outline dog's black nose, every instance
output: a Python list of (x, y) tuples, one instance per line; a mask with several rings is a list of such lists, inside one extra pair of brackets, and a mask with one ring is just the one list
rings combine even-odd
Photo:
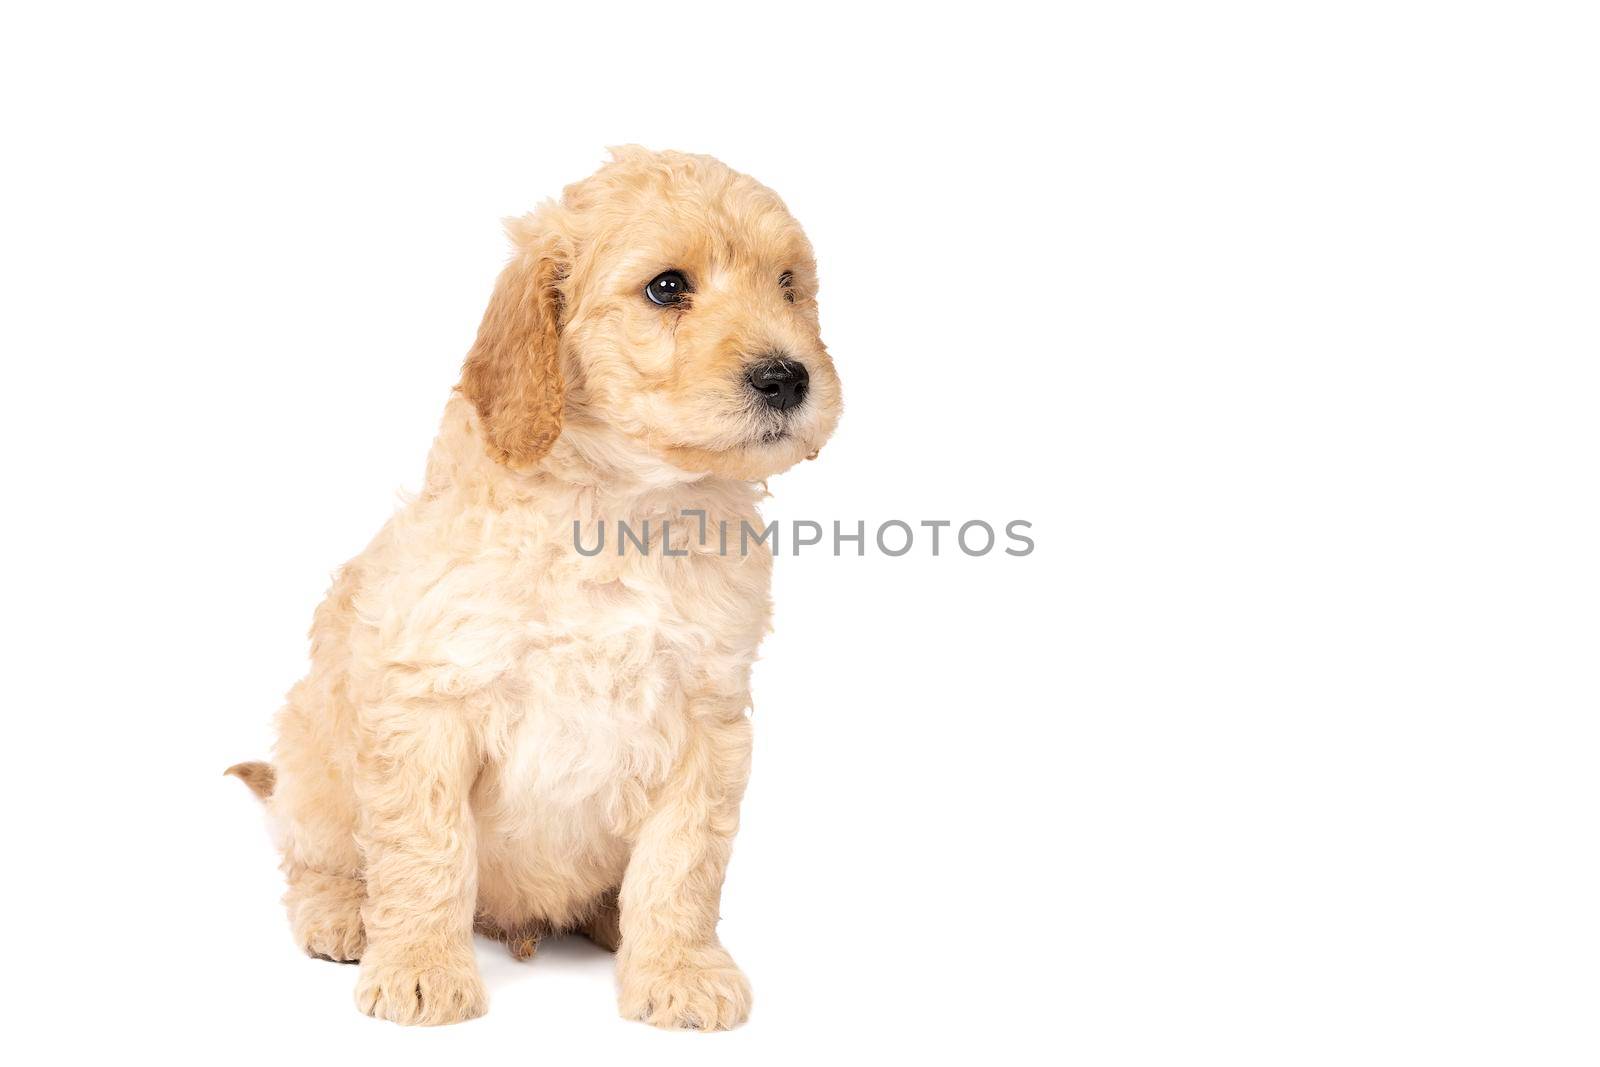
[(753, 390), (771, 407), (780, 411), (786, 411), (799, 405), (808, 393), (809, 375), (805, 366), (797, 361), (783, 358), (765, 360), (754, 365), (748, 372), (747, 379)]

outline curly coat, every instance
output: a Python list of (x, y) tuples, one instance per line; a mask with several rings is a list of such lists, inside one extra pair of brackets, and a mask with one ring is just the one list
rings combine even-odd
[[(629, 148), (557, 201), (508, 224), (516, 252), (500, 277), (429, 457), (424, 487), (336, 577), (312, 624), (312, 667), (280, 712), (273, 763), (230, 768), (267, 799), (289, 885), (285, 901), (296, 941), (313, 956), (361, 962), (355, 1000), (365, 1013), (403, 1023), (449, 1023), (482, 1014), (487, 1002), (473, 956), (473, 928), (504, 939), (517, 956), (530, 956), (542, 933), (576, 929), (617, 950), (621, 1013), (667, 1027), (731, 1028), (748, 1015), (750, 987), (716, 937), (720, 890), (749, 766), (749, 670), (769, 621), (770, 554), (725, 554), (681, 512), (703, 509), (708, 524), (755, 525), (761, 480), (818, 451), (840, 415), (839, 383), (817, 330), (815, 266), (808, 241), (775, 194), (710, 158)], [(780, 417), (750, 396), (747, 366), (775, 351), (803, 364), (811, 379), (805, 403)], [(649, 552), (575, 552), (573, 521), (592, 529), (602, 520), (652, 531)], [(680, 306), (658, 307), (644, 297), (644, 284), (664, 270), (683, 271), (694, 291)]]

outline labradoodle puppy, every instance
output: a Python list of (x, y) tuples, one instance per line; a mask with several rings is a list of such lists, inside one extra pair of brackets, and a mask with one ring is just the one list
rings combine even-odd
[(667, 1027), (729, 1028), (746, 1019), (751, 990), (716, 935), (720, 892), (749, 767), (751, 666), (768, 623), (771, 557), (765, 542), (738, 536), (744, 525), (757, 532), (761, 481), (818, 452), (840, 416), (840, 385), (818, 332), (816, 270), (808, 240), (775, 193), (708, 157), (625, 148), (590, 178), (509, 226), (516, 250), (496, 286), (427, 462), (425, 486), (336, 577), (312, 624), (312, 666), (279, 715), (274, 761), (230, 768), (266, 800), (288, 880), (287, 907), (295, 941), (315, 957), (360, 962), (355, 1002), (364, 1013), (402, 1023), (445, 1024), (481, 1015), (487, 1002), (472, 950), (475, 927), (527, 957), (545, 932), (578, 931), (617, 951), (621, 1014)]

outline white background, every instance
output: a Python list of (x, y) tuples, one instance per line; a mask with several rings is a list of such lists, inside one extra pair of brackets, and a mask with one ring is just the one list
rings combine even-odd
[[(1597, 34), (1579, 4), (936, 5), (656, 3), (630, 6), (13, 5), (1, 25), (4, 489), (5, 1042), (15, 1050), (234, 1062), (818, 1063), (892, 1057), (1098, 1064), (1592, 1063), (1600, 1056), (1596, 745), (1600, 587)], [(822, 458), (774, 481), (769, 518), (1032, 521), (1033, 556), (783, 557), (776, 573), (777, 627), (757, 671), (756, 766), (725, 897), (723, 935), (757, 991), (753, 1020), (732, 1035), (663, 1034), (616, 1018), (609, 958), (583, 943), (551, 943), (528, 965), (480, 942), (491, 1014), (461, 1027), (412, 1032), (356, 1014), (353, 969), (305, 959), (290, 942), (257, 804), (221, 768), (268, 752), (270, 715), (304, 666), (306, 626), (331, 569), (360, 549), (419, 473), (437, 418), (506, 250), (497, 219), (527, 210), (628, 142), (712, 153), (776, 188), (808, 229), (820, 257), (824, 331), (844, 379), (848, 412)]]

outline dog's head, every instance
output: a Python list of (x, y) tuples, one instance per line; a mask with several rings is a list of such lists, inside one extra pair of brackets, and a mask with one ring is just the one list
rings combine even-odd
[(819, 450), (837, 423), (841, 405), (839, 380), (819, 335), (814, 258), (805, 235), (775, 193), (709, 157), (627, 148), (590, 178), (566, 188), (561, 200), (509, 224), (517, 252), (499, 280), (463, 372), (460, 389), (475, 407), (492, 455), (515, 469), (531, 466), (550, 451), (562, 434), (612, 434), (683, 471), (757, 480), (779, 472)]

